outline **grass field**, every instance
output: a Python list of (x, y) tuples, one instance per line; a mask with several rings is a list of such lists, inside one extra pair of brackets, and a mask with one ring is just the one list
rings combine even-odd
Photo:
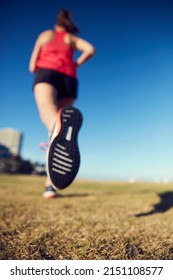
[(56, 199), (46, 200), (42, 198), (43, 184), (45, 178), (33, 176), (18, 176), (0, 175), (0, 260), (42, 260), (46, 259), (77, 260), (128, 260), (132, 259), (141, 260), (154, 260), (158, 259), (163, 260), (169, 260), (173, 259), (173, 184), (134, 183), (134, 184), (119, 182), (92, 182), (76, 181), (68, 188), (60, 192), (60, 196)]

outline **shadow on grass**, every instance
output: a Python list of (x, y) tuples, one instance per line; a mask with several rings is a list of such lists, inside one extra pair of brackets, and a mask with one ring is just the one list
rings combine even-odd
[(158, 213), (164, 213), (169, 210), (169, 209), (173, 207), (173, 192), (163, 192), (165, 193), (158, 194), (160, 198), (160, 202), (156, 204), (153, 205), (153, 209), (147, 212), (135, 214), (135, 217), (139, 217), (152, 215)]

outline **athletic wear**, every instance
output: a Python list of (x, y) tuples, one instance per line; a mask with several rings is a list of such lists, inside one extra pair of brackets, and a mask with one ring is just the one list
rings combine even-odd
[(78, 85), (78, 81), (77, 79), (58, 72), (54, 70), (46, 69), (39, 69), (36, 74), (34, 82), (33, 87), (38, 83), (48, 83), (54, 86), (57, 91), (58, 95), (58, 99), (65, 97), (73, 98), (76, 99), (77, 97)]
[(38, 69), (42, 68), (54, 70), (67, 75), (71, 77), (76, 78), (76, 65), (74, 61), (73, 60), (73, 56), (74, 52), (72, 48), (64, 42), (64, 36), (68, 33), (64, 31), (54, 31), (55, 35), (53, 39), (41, 47), (41, 48), (36, 64), (36, 69)]
[(82, 124), (82, 116), (79, 110), (73, 107), (69, 106), (70, 107), (65, 107), (59, 111), (58, 115), (58, 119), (53, 130), (52, 135), (50, 139), (50, 144), (47, 153), (46, 164), (47, 172), (48, 176), (51, 181), (52, 185), (55, 189), (63, 189), (69, 186), (72, 182), (76, 176), (79, 168), (80, 162), (80, 157), (77, 139), (79, 130)]

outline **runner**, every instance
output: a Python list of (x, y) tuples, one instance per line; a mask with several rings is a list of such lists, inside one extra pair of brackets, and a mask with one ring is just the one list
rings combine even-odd
[[(66, 187), (72, 182), (76, 175), (79, 167), (80, 159), (79, 151), (77, 143), (77, 137), (82, 121), (82, 116), (79, 110), (73, 107), (74, 103), (77, 98), (78, 85), (77, 74), (77, 68), (93, 56), (95, 52), (94, 46), (87, 41), (74, 35), (80, 31), (77, 26), (73, 23), (70, 11), (62, 9), (58, 15), (54, 30), (48, 30), (41, 33), (36, 41), (31, 57), (29, 66), (29, 70), (35, 74), (33, 89), (36, 102), (41, 120), (48, 130), (50, 139), (46, 162), (48, 177), (45, 184), (45, 190), (43, 194), (44, 198), (51, 198), (57, 196), (56, 188), (62, 189)], [(76, 61), (73, 60), (74, 53), (76, 50), (81, 52)]]

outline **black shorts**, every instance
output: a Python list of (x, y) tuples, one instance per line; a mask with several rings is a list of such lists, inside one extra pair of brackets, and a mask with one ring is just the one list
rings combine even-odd
[(56, 88), (58, 95), (58, 99), (64, 98), (64, 97), (68, 98), (72, 98), (76, 99), (77, 98), (78, 80), (75, 78), (73, 78), (62, 73), (58, 72), (54, 70), (40, 68), (36, 73), (33, 85), (33, 89), (35, 85), (39, 83), (48, 83), (52, 85)]

